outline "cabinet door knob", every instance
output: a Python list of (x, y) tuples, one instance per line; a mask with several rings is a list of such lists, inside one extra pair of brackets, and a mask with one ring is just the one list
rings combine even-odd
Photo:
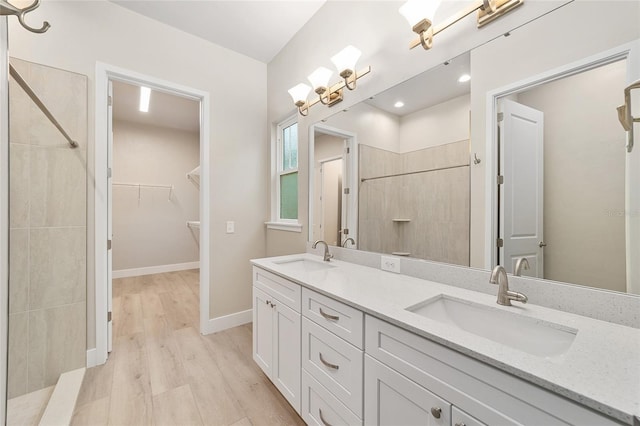
[(337, 370), (339, 369), (339, 366), (328, 362), (323, 359), (322, 353), (319, 353), (319, 357), (321, 362), (327, 367), (332, 369)]
[(434, 418), (439, 419), (441, 416), (441, 412), (442, 412), (441, 408), (436, 407), (432, 407), (431, 410), (431, 414), (432, 414)]
[(326, 426), (333, 426), (325, 420), (322, 413), (322, 411), (319, 407), (319, 414), (321, 422)]
[(325, 313), (322, 309), (321, 307), (319, 310), (320, 313), (325, 319), (333, 321), (337, 321), (339, 320), (339, 316), (336, 316)]

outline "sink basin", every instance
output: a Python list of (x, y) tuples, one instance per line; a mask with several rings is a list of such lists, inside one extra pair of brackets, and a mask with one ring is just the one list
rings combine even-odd
[(295, 271), (302, 272), (310, 272), (330, 269), (336, 267), (328, 262), (318, 261), (302, 258), (297, 259), (293, 259), (281, 261), (273, 262), (284, 267), (288, 270), (295, 272)]
[(544, 357), (552, 357), (564, 354), (571, 346), (579, 330), (557, 324), (528, 317), (518, 314), (460, 299), (441, 295), (405, 309), (406, 310), (427, 318), (449, 325), (456, 328), (533, 355)]

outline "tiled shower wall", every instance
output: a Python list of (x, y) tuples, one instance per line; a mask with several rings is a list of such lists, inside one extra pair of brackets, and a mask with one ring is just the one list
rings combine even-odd
[(87, 77), (76, 74), (12, 58), (10, 61), (71, 137), (80, 144), (74, 150), (14, 80), (10, 79), (10, 201), (9, 342), (8, 397), (11, 398), (55, 384), (61, 373), (84, 366), (86, 362), (86, 221)]
[(411, 257), (461, 265), (469, 265), (470, 205), (469, 141), (462, 141), (400, 154), (364, 145), (359, 146), (360, 179), (359, 196), (359, 237), (358, 248), (362, 250), (383, 253), (403, 254)]

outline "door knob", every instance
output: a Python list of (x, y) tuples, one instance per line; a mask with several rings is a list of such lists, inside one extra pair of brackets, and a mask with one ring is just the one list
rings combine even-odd
[(432, 414), (434, 418), (439, 419), (441, 416), (441, 412), (442, 412), (441, 408), (436, 407), (432, 407), (431, 410), (431, 414)]
[(540, 243), (539, 241), (539, 246), (540, 248), (548, 246), (547, 245), (545, 242), (541, 241)]

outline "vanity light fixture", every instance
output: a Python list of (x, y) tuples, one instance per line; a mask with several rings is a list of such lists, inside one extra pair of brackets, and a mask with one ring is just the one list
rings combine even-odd
[(147, 87), (141, 86), (140, 89), (140, 96), (139, 111), (141, 112), (145, 112), (145, 113), (149, 111), (149, 107), (150, 99), (151, 89)]
[(471, 80), (471, 76), (468, 74), (463, 74), (458, 78), (458, 82), (460, 83), (464, 83), (469, 81)]
[(469, 6), (446, 19), (436, 26), (434, 26), (434, 15), (443, 0), (409, 0), (398, 10), (407, 20), (412, 27), (412, 30), (420, 36), (411, 42), (409, 48), (412, 49), (421, 44), (426, 51), (433, 46), (433, 37), (467, 16), (477, 11), (477, 24), (478, 28), (483, 26), (507, 13), (522, 4), (525, 0), (477, 0)]
[[(342, 78), (342, 80), (332, 85), (329, 83), (333, 72), (325, 67), (320, 67), (307, 77), (312, 87), (302, 83), (288, 90), (299, 112), (303, 116), (307, 116), (309, 108), (319, 102), (328, 106), (332, 106), (343, 100), (343, 89), (354, 90), (356, 87), (356, 81), (371, 71), (370, 66), (358, 72), (354, 71), (357, 61), (361, 55), (361, 51), (350, 45), (331, 58), (339, 73)], [(310, 101), (307, 100), (309, 92), (313, 89), (318, 97)]]

